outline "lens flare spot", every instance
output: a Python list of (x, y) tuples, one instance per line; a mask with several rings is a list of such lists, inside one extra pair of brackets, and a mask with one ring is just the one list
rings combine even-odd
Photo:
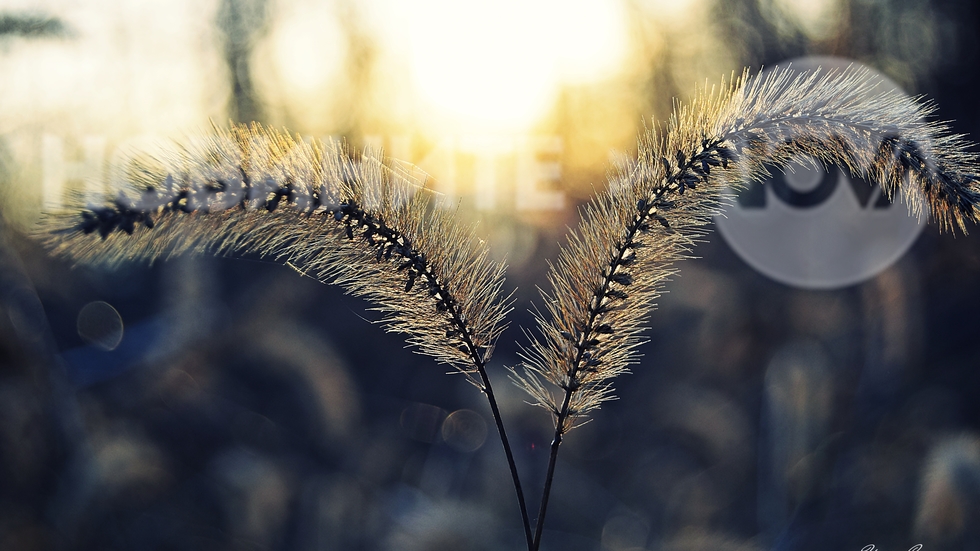
[(487, 435), (487, 425), (482, 416), (472, 410), (462, 409), (450, 414), (442, 424), (441, 434), (444, 441), (451, 447), (461, 452), (470, 453), (479, 449), (485, 442)]
[(107, 302), (101, 301), (95, 301), (87, 304), (81, 309), (77, 317), (77, 332), (85, 341), (103, 350), (110, 351), (118, 347), (123, 338), (124, 332), (123, 320), (117, 310)]

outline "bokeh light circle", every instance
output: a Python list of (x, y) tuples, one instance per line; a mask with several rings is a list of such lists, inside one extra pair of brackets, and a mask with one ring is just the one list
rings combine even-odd
[(77, 319), (77, 332), (85, 341), (101, 349), (109, 351), (114, 350), (122, 341), (124, 333), (123, 319), (115, 308), (106, 302), (102, 301), (95, 301), (87, 304), (80, 310)]
[(450, 414), (443, 423), (441, 433), (444, 441), (451, 447), (461, 452), (468, 453), (476, 451), (484, 444), (488, 432), (487, 425), (482, 416), (472, 410), (460, 409)]

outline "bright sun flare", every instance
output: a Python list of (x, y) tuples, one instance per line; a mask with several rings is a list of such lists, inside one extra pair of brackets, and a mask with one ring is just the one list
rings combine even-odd
[(406, 4), (393, 2), (389, 13), (400, 40), (394, 42), (396, 49), (400, 43), (404, 51), (396, 52), (406, 63), (423, 108), (442, 125), (460, 132), (525, 130), (544, 114), (562, 84), (594, 81), (610, 76), (619, 69), (625, 56), (626, 31), (620, 4), (611, 0), (498, 0), (494, 2), (462, 2), (458, 0), (419, 0)]

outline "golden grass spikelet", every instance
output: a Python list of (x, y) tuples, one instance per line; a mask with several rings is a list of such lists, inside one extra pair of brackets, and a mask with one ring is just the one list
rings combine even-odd
[(407, 167), (399, 167), (371, 153), (357, 154), (334, 142), (306, 142), (255, 124), (216, 131), (196, 147), (186, 147), (165, 158), (133, 160), (128, 169), (129, 188), (102, 205), (72, 205), (69, 209), (46, 215), (37, 234), (54, 252), (82, 262), (118, 263), (126, 260), (164, 258), (186, 251), (210, 251), (222, 254), (244, 253), (276, 258), (317, 279), (342, 285), (350, 293), (370, 300), (384, 315), (383, 323), (389, 330), (404, 333), (421, 352), (466, 374), (473, 383), (484, 388), (478, 373), (490, 356), (510, 306), (502, 294), (505, 266), (490, 259), (487, 245), (469, 228), (460, 227), (445, 209), (434, 209), (422, 178)]
[(746, 73), (717, 88), (702, 91), (690, 104), (677, 106), (663, 133), (652, 130), (640, 140), (638, 156), (610, 179), (616, 184), (583, 208), (581, 221), (548, 274), (552, 291), (543, 295), (545, 311), (536, 313), (539, 330), (523, 350), (522, 370), (511, 370), (514, 381), (531, 395), (532, 402), (551, 411), (556, 422), (556, 442), (602, 403), (613, 398), (612, 380), (637, 362), (647, 318), (677, 261), (690, 256), (692, 247), (721, 206), (726, 189), (741, 189), (747, 182), (769, 177), (768, 166), (782, 166), (802, 154), (827, 164), (841, 165), (857, 175), (879, 183), (889, 197), (902, 197), (912, 212), (929, 211), (944, 231), (977, 221), (980, 190), (977, 180), (977, 157), (961, 137), (949, 134), (945, 125), (926, 121), (933, 108), (896, 91), (881, 91), (865, 70), (797, 72), (781, 68), (751, 79)]
[(763, 76), (733, 78), (716, 88), (702, 90), (688, 105), (678, 105), (663, 130), (652, 130), (641, 138), (636, 158), (620, 167), (610, 180), (616, 184), (582, 209), (581, 222), (549, 271), (550, 288), (536, 317), (538, 328), (522, 351), (522, 367), (511, 370), (512, 379), (555, 418), (555, 435), (533, 535), (516, 466), (485, 366), (511, 306), (502, 293), (504, 266), (491, 260), (486, 245), (444, 210), (434, 208), (421, 176), (371, 153), (357, 154), (336, 143), (307, 142), (255, 125), (217, 130), (202, 143), (163, 158), (134, 160), (126, 171), (127, 189), (97, 205), (78, 204), (44, 217), (38, 235), (54, 252), (85, 262), (116, 263), (133, 259), (156, 259), (187, 251), (254, 254), (276, 258), (322, 281), (333, 282), (374, 303), (389, 330), (405, 333), (418, 350), (466, 374), (486, 395), (510, 467), (529, 551), (539, 548), (561, 438), (614, 395), (613, 381), (637, 362), (648, 317), (678, 261), (688, 257), (731, 190), (768, 177), (770, 166), (781, 167), (802, 155), (845, 167), (854, 175), (879, 183), (888, 198), (904, 200), (912, 213), (929, 212), (943, 230), (962, 229), (979, 218), (978, 156), (943, 124), (929, 121), (933, 107), (880, 86), (862, 69), (801, 73), (779, 68)]

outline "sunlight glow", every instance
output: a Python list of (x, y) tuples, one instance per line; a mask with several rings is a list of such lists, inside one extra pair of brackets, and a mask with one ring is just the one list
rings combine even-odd
[(838, 27), (842, 9), (839, 0), (778, 0), (777, 4), (789, 15), (793, 17), (811, 39), (818, 40), (826, 39), (832, 36)]
[(588, 0), (499, 0), (495, 2), (462, 2), (451, 0), (420, 0), (408, 6), (393, 5), (386, 9), (394, 26), (391, 30), (399, 37), (390, 46), (404, 49), (402, 56), (424, 109), (445, 123), (470, 132), (477, 130), (513, 131), (527, 129), (543, 116), (554, 100), (561, 85), (594, 82), (614, 75), (622, 66), (626, 51), (626, 32), (621, 7), (616, 1)]
[(280, 16), (271, 37), (271, 44), (285, 88), (303, 96), (320, 94), (342, 75), (344, 59), (347, 54), (344, 33), (333, 12), (332, 6), (320, 3), (310, 5), (302, 3)]

